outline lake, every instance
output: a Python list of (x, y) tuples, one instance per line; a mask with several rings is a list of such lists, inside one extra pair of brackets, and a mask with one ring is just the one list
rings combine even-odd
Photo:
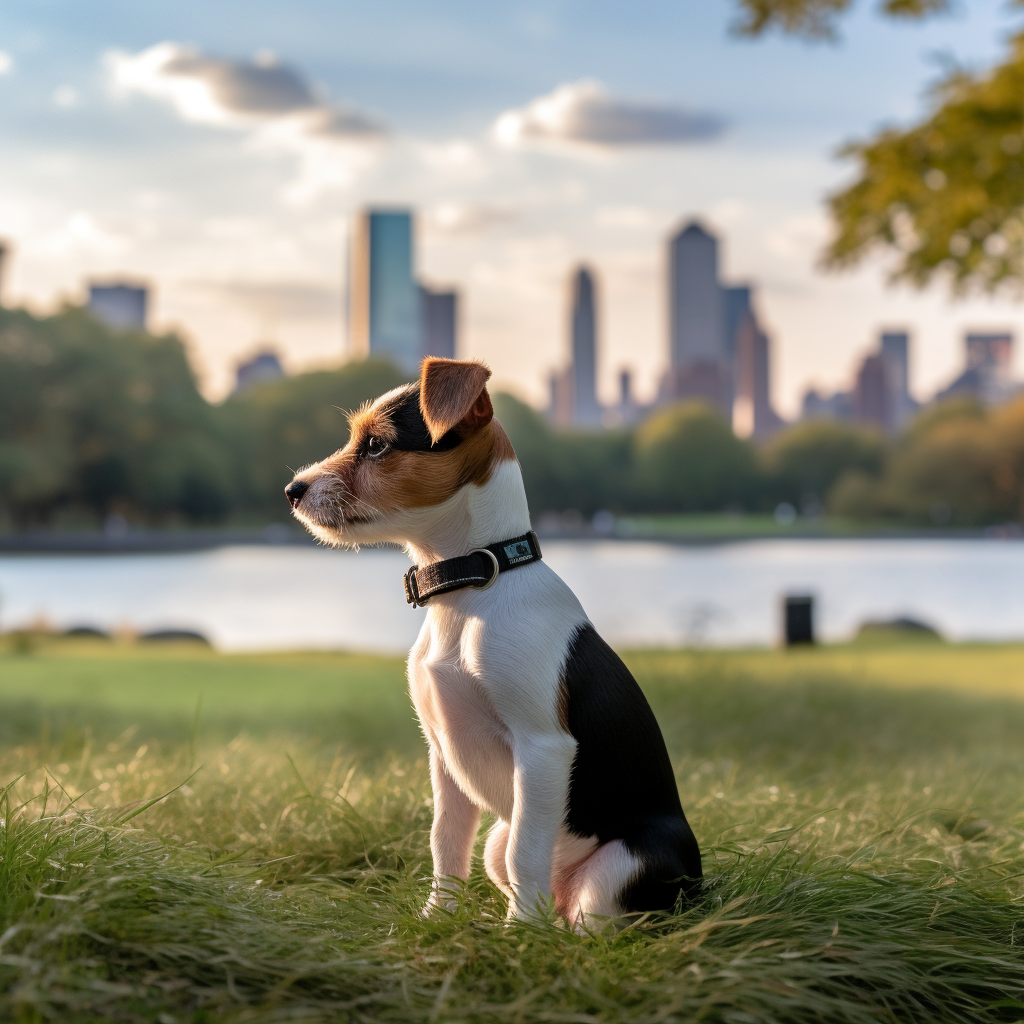
[[(863, 620), (909, 616), (930, 623), (951, 640), (1024, 640), (1024, 542), (1017, 540), (913, 540), (763, 540), (705, 546), (613, 541), (550, 541), (544, 544), (545, 558), (576, 592), (598, 630), (614, 645), (625, 647), (696, 645), (725, 646), (774, 644), (778, 636), (780, 598), (787, 592), (814, 593), (819, 636), (825, 640), (848, 640)], [(235, 546), (194, 553), (79, 556), (0, 555), (0, 628), (9, 629), (41, 621), (59, 628), (87, 625), (109, 630), (181, 628), (199, 631), (224, 651), (302, 648), (334, 648), (386, 652), (404, 651), (411, 645), (425, 613), (406, 606), (400, 577), (409, 565), (403, 553), (388, 549), (345, 552), (302, 546)]]

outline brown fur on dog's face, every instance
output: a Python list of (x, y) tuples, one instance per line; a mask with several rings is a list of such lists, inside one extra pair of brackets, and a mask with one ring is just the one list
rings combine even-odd
[(467, 484), (481, 485), (489, 479), (494, 463), (516, 457), (504, 431), (495, 420), (485, 385), (489, 372), (480, 364), (428, 358), (423, 364), (420, 382), (391, 391), (350, 416), (350, 439), (344, 448), (328, 458), (299, 472), (289, 490), (301, 482), (309, 486), (297, 499), (291, 497), (295, 515), (322, 539), (332, 543), (353, 543), (403, 539), (387, 535), (387, 524), (397, 513), (441, 504)]

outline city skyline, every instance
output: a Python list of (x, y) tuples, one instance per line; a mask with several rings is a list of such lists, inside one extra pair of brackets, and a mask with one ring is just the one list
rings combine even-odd
[(917, 344), (910, 389), (920, 398), (959, 373), (963, 332), (1020, 328), (1021, 309), (1007, 299), (950, 305), (941, 292), (887, 291), (881, 263), (851, 275), (823, 276), (814, 267), (825, 228), (821, 200), (848, 172), (832, 155), (842, 141), (915, 116), (940, 49), (969, 64), (986, 64), (1000, 52), (1006, 21), (996, 0), (979, 0), (953, 16), (904, 27), (881, 21), (865, 6), (844, 23), (842, 45), (817, 47), (774, 37), (752, 43), (729, 36), (735, 5), (646, 3), (642, 14), (563, 2), (487, 10), (448, 0), (424, 10), (399, 1), (371, 8), (302, 0), (284, 15), (269, 4), (124, 8), (107, 1), (63, 15), (11, 0), (0, 62), (0, 118), (7, 142), (0, 156), (0, 234), (14, 246), (5, 288), (9, 300), (48, 309), (92, 279), (130, 273), (153, 282), (151, 323), (183, 328), (207, 394), (220, 397), (233, 385), (234, 365), (261, 340), (274, 341), (291, 371), (337, 360), (344, 336), (341, 270), (353, 212), (367, 205), (411, 205), (422, 214), (421, 263), (433, 279), (459, 285), (461, 351), (491, 364), (495, 382), (542, 406), (552, 354), (562, 350), (564, 275), (575, 263), (590, 262), (600, 273), (604, 314), (598, 393), (603, 404), (617, 401), (620, 367), (631, 365), (637, 397), (650, 402), (663, 372), (662, 238), (692, 215), (728, 240), (720, 256), (726, 281), (758, 280), (760, 316), (775, 345), (773, 402), (793, 417), (809, 384), (830, 392), (846, 386), (880, 326), (912, 327)]

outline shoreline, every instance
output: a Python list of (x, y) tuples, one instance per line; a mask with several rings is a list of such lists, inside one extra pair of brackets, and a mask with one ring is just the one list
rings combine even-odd
[[(320, 546), (314, 538), (282, 524), (273, 524), (265, 528), (180, 531), (143, 530), (118, 532), (88, 531), (31, 531), (20, 533), (0, 534), (0, 555), (60, 554), (184, 553), (233, 546)], [(854, 532), (809, 528), (781, 531), (633, 531), (621, 529), (610, 532), (553, 530), (538, 531), (541, 542), (551, 541), (649, 543), (689, 547), (718, 546), (755, 541), (818, 540), (979, 540), (1024, 541), (1024, 534), (1017, 528), (999, 526), (995, 527), (950, 530), (934, 529), (879, 529)]]

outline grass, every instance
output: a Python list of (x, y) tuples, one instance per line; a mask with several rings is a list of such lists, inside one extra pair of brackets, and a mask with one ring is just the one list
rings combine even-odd
[(47, 640), (30, 653), (0, 655), (0, 785), (6, 783), (0, 830), (0, 1021), (151, 1022), (403, 1021), (446, 1022), (619, 1021), (827, 1022), (1024, 1021), (1024, 648), (895, 643), (789, 652), (645, 653), (627, 657), (664, 725), (686, 809), (705, 852), (706, 892), (697, 906), (615, 931), (579, 937), (549, 924), (504, 926), (502, 901), (478, 870), (457, 912), (426, 920), (417, 913), (428, 889), (430, 797), (423, 748), (406, 701), (400, 661), (338, 654), (224, 656), (189, 645), (157, 647)]
[(744, 513), (688, 513), (621, 517), (616, 520), (616, 533), (636, 539), (649, 538), (698, 542), (722, 540), (798, 537), (843, 538), (850, 537), (915, 535), (919, 536), (980, 535), (983, 530), (929, 528), (894, 520), (880, 520), (865, 522), (833, 516), (807, 517), (799, 516), (790, 523), (778, 523), (772, 514)]

